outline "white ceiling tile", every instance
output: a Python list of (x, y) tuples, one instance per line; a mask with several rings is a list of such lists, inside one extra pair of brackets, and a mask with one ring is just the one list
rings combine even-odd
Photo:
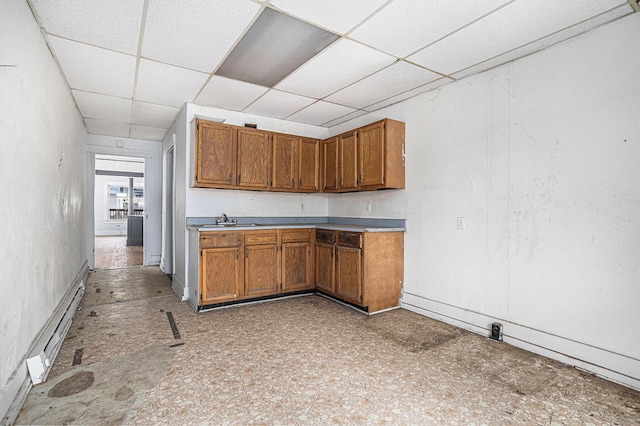
[(322, 98), (393, 63), (396, 58), (349, 40), (343, 39), (304, 65), (276, 86), (279, 89), (309, 97)]
[(129, 137), (129, 128), (131, 126), (127, 123), (123, 123), (100, 120), (85, 118), (84, 120), (87, 130), (89, 134), (102, 135), (120, 137)]
[(49, 37), (52, 48), (72, 89), (75, 89), (97, 93), (101, 93), (126, 98), (132, 98), (136, 61), (136, 57), (71, 41), (55, 37)]
[(153, 127), (167, 129), (170, 127), (175, 120), (180, 109), (176, 107), (167, 106), (137, 101), (133, 101), (133, 115), (132, 119), (133, 124)]
[(334, 0), (312, 1), (288, 0), (272, 0), (270, 4), (281, 10), (305, 20), (326, 28), (343, 35), (384, 4), (388, 0)]
[(132, 100), (118, 97), (74, 90), (71, 90), (83, 117), (116, 122), (129, 123), (131, 116)]
[(371, 112), (399, 102), (403, 101), (420, 94), (437, 88), (449, 83), (453, 81), (453, 80), (447, 77), (444, 77), (439, 79), (403, 93), (372, 105), (368, 106), (364, 109)]
[(359, 117), (368, 113), (369, 112), (361, 110), (358, 110), (346, 115), (322, 124), (325, 127), (331, 128), (332, 127), (343, 123), (353, 119)]
[(316, 100), (314, 99), (275, 90), (271, 90), (247, 108), (243, 112), (275, 118), (284, 118), (309, 105)]
[(151, 127), (135, 125), (132, 125), (130, 138), (157, 141), (162, 141), (168, 130), (167, 129)]
[(346, 115), (355, 111), (354, 108), (347, 107), (322, 101), (319, 101), (303, 109), (288, 117), (286, 119), (298, 122), (315, 125), (320, 125), (324, 123)]
[(219, 76), (213, 76), (196, 99), (195, 102), (201, 105), (222, 108), (237, 111), (241, 111), (263, 94), (269, 89), (265, 87)]
[(524, 45), (604, 12), (620, 4), (620, 0), (568, 0), (564, 1), (548, 0), (532, 1), (516, 1), (467, 27), (407, 58), (411, 61), (445, 74), (451, 74), (458, 71)]
[(462, 1), (440, 0), (395, 0), (352, 33), (350, 37), (402, 58), (420, 49), (510, 1), (511, 0), (472, 0)]
[(207, 74), (143, 59), (140, 62), (136, 96), (136, 100), (138, 100), (170, 106), (180, 107), (186, 102), (191, 102), (202, 87), (209, 75)]
[(401, 61), (326, 98), (326, 100), (332, 102), (356, 108), (362, 108), (381, 101), (398, 94), (415, 88), (440, 78), (441, 76), (414, 65)]
[(114, 50), (131, 54), (136, 54), (138, 47), (144, 0), (81, 0), (31, 0), (42, 25), (50, 35), (55, 35)]
[(261, 8), (259, 4), (249, 1), (207, 0), (154, 0), (149, 3), (142, 52), (143, 57), (210, 73), (216, 68), (246, 29)]
[(478, 73), (531, 54), (552, 45), (575, 36), (606, 23), (627, 15), (634, 12), (629, 3), (625, 3), (620, 6), (597, 16), (591, 19), (588, 19), (570, 27), (547, 36), (521, 47), (512, 50), (483, 62), (471, 66), (451, 75), (454, 78), (458, 79)]

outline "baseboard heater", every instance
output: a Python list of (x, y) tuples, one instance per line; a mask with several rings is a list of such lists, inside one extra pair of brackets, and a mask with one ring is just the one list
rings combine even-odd
[(84, 281), (89, 267), (85, 264), (74, 281), (73, 285), (51, 318), (50, 321), (40, 334), (33, 348), (30, 352), (30, 357), (26, 360), (29, 373), (33, 386), (45, 381), (53, 363), (61, 347), (67, 332), (70, 328), (73, 317), (82, 298), (84, 291)]

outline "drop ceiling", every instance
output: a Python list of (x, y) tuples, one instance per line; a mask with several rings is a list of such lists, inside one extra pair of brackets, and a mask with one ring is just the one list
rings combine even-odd
[[(68, 82), (89, 133), (161, 141), (185, 102), (327, 127), (335, 125), (529, 54), (635, 11), (627, 0), (415, 0), (303, 0), (28, 0), (50, 48)], [(219, 68), (266, 9), (269, 13), (278, 12), (337, 35), (336, 41), (276, 83), (263, 86), (220, 75)]]

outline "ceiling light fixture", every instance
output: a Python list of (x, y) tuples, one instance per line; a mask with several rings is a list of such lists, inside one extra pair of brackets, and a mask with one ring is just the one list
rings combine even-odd
[(234, 79), (256, 84), (267, 87), (272, 87), (338, 39), (337, 35), (282, 13), (266, 8), (239, 42), (222, 64), (215, 74)]

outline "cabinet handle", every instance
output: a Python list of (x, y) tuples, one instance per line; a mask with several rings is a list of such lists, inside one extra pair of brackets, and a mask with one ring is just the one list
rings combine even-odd
[(239, 259), (239, 249), (236, 249), (236, 260)]
[(294, 188), (295, 186), (294, 178), (292, 178), (291, 181), (291, 188)]
[(231, 184), (231, 175), (229, 175), (228, 178), (228, 183)]
[(403, 142), (401, 150), (402, 154), (402, 163), (404, 167), (405, 165), (406, 154), (405, 149), (405, 145)]
[(248, 251), (248, 248), (245, 248), (245, 258), (249, 259), (248, 258), (248, 253), (249, 255)]
[(302, 180), (300, 177), (299, 182), (299, 188), (303, 187), (302, 186)]

